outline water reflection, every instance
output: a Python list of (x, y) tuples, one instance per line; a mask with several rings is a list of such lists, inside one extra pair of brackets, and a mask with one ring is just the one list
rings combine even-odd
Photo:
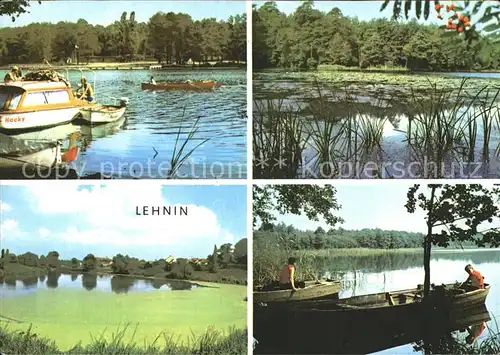
[(36, 286), (38, 282), (38, 277), (34, 276), (34, 277), (27, 278), (22, 280), (23, 286), (26, 288), (36, 288)]
[[(457, 347), (469, 344), (475, 339), (480, 336), (486, 327), (486, 323), (492, 319), (485, 305), (474, 309), (449, 313), (435, 311), (427, 317), (403, 317), (396, 322), (388, 319), (396, 319), (391, 309), (386, 309), (375, 318), (364, 317), (365, 310), (345, 310), (350, 315), (344, 317), (331, 310), (328, 317), (319, 318), (314, 316), (317, 311), (312, 310), (308, 316), (288, 314), (282, 310), (277, 314), (270, 314), (266, 317), (264, 308), (254, 313), (254, 335), (259, 344), (255, 350), (254, 354), (280, 354), (284, 353), (307, 354), (363, 354), (374, 353), (412, 343), (410, 352), (396, 348), (395, 353), (404, 354), (420, 351), (426, 354), (450, 354), (457, 353)], [(290, 343), (289, 339), (301, 339)], [(328, 324), (319, 320), (327, 320)], [(295, 322), (289, 321), (295, 318)]]
[[(124, 275), (119, 275), (93, 274), (87, 273), (79, 274), (75, 273), (67, 274), (63, 274), (59, 272), (51, 272), (45, 275), (18, 280), (11, 278), (0, 279), (0, 296), (14, 296), (25, 291), (31, 292), (45, 288), (49, 289), (64, 288), (78, 288), (90, 291), (95, 290), (118, 293), (137, 292), (148, 292), (160, 290), (165, 291), (189, 291), (200, 286), (187, 281), (160, 279), (138, 279)], [(81, 278), (81, 282), (77, 281)]]
[(5, 278), (4, 281), (5, 279), (5, 284), (7, 287), (7, 288), (11, 289), (15, 289), (16, 287), (16, 280), (11, 278)]
[(111, 288), (113, 292), (118, 293), (127, 293), (133, 286), (135, 282), (133, 278), (125, 276), (116, 275), (111, 278)]
[(60, 272), (49, 272), (47, 276), (47, 279), (46, 284), (48, 288), (57, 288), (58, 286), (58, 281), (61, 274)]
[(96, 288), (97, 286), (97, 275), (95, 274), (89, 274), (87, 273), (82, 275), (82, 285), (85, 289), (90, 291)]

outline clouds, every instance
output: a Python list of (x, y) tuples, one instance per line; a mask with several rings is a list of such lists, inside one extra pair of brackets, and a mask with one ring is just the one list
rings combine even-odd
[(0, 212), (8, 212), (12, 210), (12, 206), (1, 200), (0, 201)]
[(39, 229), (38, 227), (38, 232), (40, 236), (40, 237), (45, 238), (49, 237), (51, 233), (50, 232), (47, 228), (41, 227)]
[(7, 219), (0, 224), (0, 230), (3, 232), (9, 232), (18, 230), (19, 225), (17, 221), (13, 219)]
[[(17, 197), (2, 202), (6, 206), (13, 206), (18, 210), (23, 209), (22, 213), (26, 215), (25, 211), (28, 207), (31, 213), (36, 213), (38, 221), (26, 225), (25, 219), (20, 229), (29, 228), (28, 238), (44, 238), (49, 241), (57, 240), (66, 244), (86, 246), (95, 246), (125, 248), (129, 250), (133, 247), (154, 249), (170, 246), (181, 247), (187, 250), (200, 249), (203, 256), (209, 252), (214, 244), (220, 245), (226, 242), (235, 243), (244, 236), (235, 236), (228, 230), (223, 227), (223, 223), (209, 203), (203, 204), (186, 203), (181, 204), (170, 202), (182, 200), (182, 196), (175, 196), (176, 186), (170, 186), (166, 188), (156, 184), (139, 184), (135, 182), (130, 184), (120, 183), (107, 185), (79, 186), (72, 184), (58, 184), (36, 183), (23, 187), (8, 187), (11, 197)], [(152, 216), (136, 215), (136, 206), (174, 206), (187, 207), (188, 215)], [(11, 236), (10, 231), (20, 226), (9, 220), (2, 227), (2, 233)]]

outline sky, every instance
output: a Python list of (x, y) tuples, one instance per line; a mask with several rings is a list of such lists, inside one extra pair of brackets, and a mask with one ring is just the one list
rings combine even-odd
[(232, 15), (242, 14), (246, 12), (245, 1), (142, 1), (70, 1), (59, 0), (55, 1), (46, 1), (39, 4), (35, 0), (31, 4), (30, 13), (20, 15), (13, 24), (9, 16), (0, 16), (0, 27), (15, 26), (23, 26), (36, 22), (47, 22), (56, 23), (61, 21), (76, 22), (81, 18), (94, 25), (99, 24), (105, 26), (119, 20), (123, 12), (136, 12), (136, 21), (141, 22), (147, 22), (151, 16), (158, 12), (180, 12), (189, 14), (195, 20), (214, 17), (218, 20), (226, 20)]
[[(143, 184), (135, 182), (116, 183), (108, 185), (81, 185), (42, 181), (19, 186), (0, 186), (0, 248), (9, 248), (10, 252), (19, 254), (29, 251), (41, 255), (53, 250), (58, 251), (63, 259), (82, 258), (89, 253), (103, 257), (111, 257), (119, 253), (146, 259), (165, 258), (170, 255), (178, 257), (205, 257), (212, 253), (214, 244), (220, 245), (227, 242), (234, 244), (246, 236), (246, 186), (163, 186), (156, 184)], [(188, 206), (188, 216), (136, 216), (136, 206), (159, 206), (178, 205)]]
[[(421, 210), (417, 210), (414, 214), (409, 214), (404, 207), (407, 201), (407, 191), (413, 184), (405, 182), (386, 181), (388, 183), (368, 184), (344, 183), (336, 186), (338, 203), (343, 207), (334, 214), (341, 217), (346, 221), (342, 224), (334, 227), (341, 227), (348, 230), (357, 230), (365, 228), (378, 228), (386, 230), (391, 230), (426, 233), (425, 216)], [(306, 216), (286, 215), (277, 215), (277, 223), (282, 222), (302, 230), (314, 230), (320, 226), (327, 231), (330, 227), (322, 220), (317, 222), (309, 220)], [(423, 189), (424, 185), (420, 186), (424, 193), (429, 189)]]

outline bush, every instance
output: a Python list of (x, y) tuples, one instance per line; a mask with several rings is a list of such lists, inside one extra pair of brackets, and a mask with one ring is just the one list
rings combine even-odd
[(176, 262), (172, 264), (172, 268), (171, 272), (168, 276), (171, 278), (180, 279), (190, 279), (194, 270), (192, 266), (187, 259), (181, 258), (182, 259), (177, 259), (177, 261)]
[(29, 252), (26, 253), (18, 256), (18, 262), (23, 265), (31, 267), (38, 267), (39, 263), (39, 258), (36, 254)]

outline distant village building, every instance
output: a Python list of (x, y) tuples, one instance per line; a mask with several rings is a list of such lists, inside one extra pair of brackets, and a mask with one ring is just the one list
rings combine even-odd
[(194, 62), (190, 57), (187, 62), (188, 65), (193, 65), (194, 63)]
[(170, 264), (175, 262), (177, 261), (175, 257), (170, 255), (171, 256), (168, 256), (165, 260), (165, 262)]

